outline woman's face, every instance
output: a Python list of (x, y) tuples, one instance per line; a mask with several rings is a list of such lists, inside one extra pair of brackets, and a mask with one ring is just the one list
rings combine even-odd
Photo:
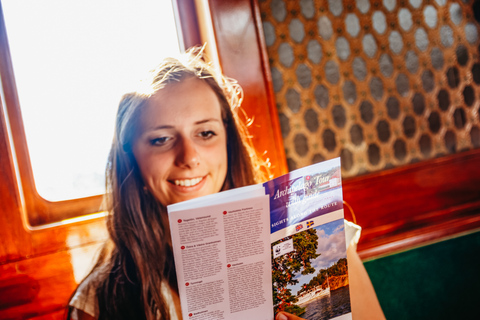
[(153, 195), (165, 206), (182, 201), (214, 193), (220, 191), (226, 177), (227, 167), (226, 133), (222, 119), (220, 102), (214, 92), (205, 82), (192, 77), (178, 83), (170, 84), (152, 96), (147, 102), (140, 117), (140, 128), (133, 147), (133, 152), (146, 186)]

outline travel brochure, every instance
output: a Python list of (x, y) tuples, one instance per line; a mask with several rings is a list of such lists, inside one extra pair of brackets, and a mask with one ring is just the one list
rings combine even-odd
[(214, 319), (257, 319), (272, 320), (278, 311), (287, 311), (308, 320), (329, 319), (352, 319), (351, 315), (341, 179), (340, 159), (336, 158), (299, 169), (265, 183), (234, 189), (167, 206), (168, 211), (183, 319), (199, 320)]

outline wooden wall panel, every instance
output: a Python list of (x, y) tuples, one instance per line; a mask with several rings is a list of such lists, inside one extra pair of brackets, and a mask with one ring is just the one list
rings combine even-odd
[(59, 317), (63, 312), (71, 294), (76, 287), (78, 282), (84, 277), (93, 264), (96, 255), (99, 249), (99, 244), (90, 244), (71, 249), (66, 248), (62, 251), (21, 260), (0, 265), (0, 319), (25, 319), (33, 317), (43, 316), (47, 319), (51, 317)]
[[(58, 253), (24, 260), (3, 265), (0, 266), (0, 272), (1, 276), (0, 281), (0, 300), (5, 302), (0, 304), (0, 318), (7, 319), (24, 319), (35, 316), (53, 312), (63, 308), (70, 294), (74, 289), (76, 285), (71, 266), (70, 255), (67, 251)], [(7, 286), (7, 281), (16, 283), (14, 287)]]
[(179, 33), (179, 39), (181, 50), (183, 51), (193, 46), (199, 45), (201, 44), (199, 28), (198, 27), (198, 22), (197, 13), (194, 0), (176, 0), (172, 1), (176, 17), (177, 29), (177, 33)]
[(353, 209), (358, 223), (363, 227), (362, 237), (359, 247), (362, 259), (402, 250), (448, 237), (463, 232), (469, 232), (480, 228), (480, 162), (480, 150), (476, 149), (470, 151), (415, 164), (400, 168), (344, 180), (344, 198)]
[(33, 320), (64, 320), (66, 316), (65, 314), (65, 310), (59, 310), (57, 311), (36, 317), (30, 318)]
[(19, 195), (17, 190), (13, 168), (13, 162), (10, 153), (10, 147), (6, 129), (5, 116), (0, 100), (0, 204), (0, 235), (0, 264), (10, 260), (18, 259), (29, 252), (30, 244), (24, 242), (24, 230), (21, 215)]
[(32, 245), (32, 255), (36, 256), (61, 250), (69, 249), (91, 244), (104, 242), (108, 237), (108, 235), (103, 217), (91, 218), (87, 217), (84, 221), (70, 222), (63, 225), (34, 230), (28, 232), (29, 235), (28, 240)]

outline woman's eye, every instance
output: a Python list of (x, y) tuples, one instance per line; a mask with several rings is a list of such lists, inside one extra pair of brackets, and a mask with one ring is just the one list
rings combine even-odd
[(216, 135), (215, 132), (211, 131), (202, 131), (201, 133), (200, 131), (200, 136), (204, 139), (208, 139)]
[(169, 141), (171, 139), (168, 137), (159, 137), (161, 138), (156, 138), (151, 140), (150, 143), (155, 146), (155, 145), (159, 146), (163, 145)]

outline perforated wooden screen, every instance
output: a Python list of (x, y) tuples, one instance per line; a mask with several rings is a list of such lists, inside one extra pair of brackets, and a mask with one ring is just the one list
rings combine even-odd
[(364, 0), (350, 1), (330, 0), (265, 0), (259, 2), (283, 137), (290, 170), (326, 159), (342, 156), (343, 177), (348, 177), (480, 147), (479, 95), (480, 91), (479, 27), (474, 15), (472, 1), (422, 0), (397, 1), (393, 0), (373, 1)]

